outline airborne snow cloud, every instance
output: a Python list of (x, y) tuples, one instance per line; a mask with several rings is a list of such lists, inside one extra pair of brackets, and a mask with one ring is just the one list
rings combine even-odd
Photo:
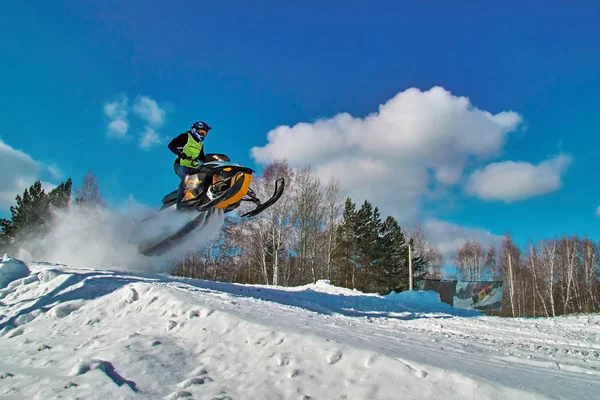
[(308, 163), (322, 179), (328, 180), (331, 175), (338, 177), (353, 199), (360, 202), (365, 198), (378, 205), (383, 212), (393, 215), (402, 222), (411, 222), (418, 218), (423, 199), (433, 190), (457, 184), (472, 162), (482, 162), (499, 154), (507, 139), (507, 135), (521, 126), (522, 117), (514, 111), (504, 111), (494, 114), (474, 107), (468, 98), (454, 95), (440, 86), (426, 91), (412, 88), (399, 93), (384, 104), (380, 105), (378, 111), (361, 118), (343, 113), (311, 123), (302, 122), (292, 126), (279, 126), (268, 133), (266, 146), (252, 148), (252, 155), (257, 162), (265, 164), (276, 159), (285, 159), (296, 168)]
[(512, 202), (539, 195), (545, 194), (559, 189), (562, 185), (561, 178), (571, 161), (570, 155), (559, 155), (536, 165), (526, 162), (517, 162), (509, 161), (494, 163), (476, 171), (471, 175), (467, 184), (467, 190), (470, 194), (475, 195), (485, 200), (498, 200), (506, 202)]

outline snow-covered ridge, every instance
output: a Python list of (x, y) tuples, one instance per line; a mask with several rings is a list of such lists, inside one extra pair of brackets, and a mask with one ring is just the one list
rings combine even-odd
[(9, 398), (105, 398), (284, 399), (320, 398), (325, 399), (461, 398), (594, 398), (600, 388), (600, 319), (597, 315), (538, 319), (506, 319), (483, 316), (477, 312), (455, 309), (441, 302), (434, 292), (408, 292), (385, 297), (331, 286), (326, 280), (296, 288), (233, 284), (177, 278), (162, 274), (77, 269), (62, 265), (39, 263), (25, 264), (6, 256), (0, 263), (0, 275), (8, 281), (0, 291), (0, 395)]

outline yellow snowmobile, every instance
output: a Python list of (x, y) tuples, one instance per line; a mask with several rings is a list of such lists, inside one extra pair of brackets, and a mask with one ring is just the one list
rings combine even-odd
[[(237, 209), (243, 201), (250, 202), (256, 205), (254, 209), (241, 215), (242, 218), (254, 217), (273, 205), (283, 194), (285, 182), (282, 177), (275, 182), (275, 189), (273, 195), (264, 203), (258, 198), (250, 186), (255, 171), (250, 168), (234, 163), (224, 154), (211, 153), (206, 155), (206, 162), (193, 174), (186, 177), (184, 181), (184, 192), (181, 201), (177, 204), (177, 190), (166, 195), (162, 200), (162, 204), (158, 216), (165, 210), (175, 210), (179, 213), (193, 213), (193, 218), (189, 220), (180, 228), (162, 237), (155, 237), (144, 240), (139, 245), (139, 252), (144, 255), (151, 256), (164, 254), (184, 240), (188, 234), (205, 226), (217, 210), (227, 213)], [(154, 217), (149, 217), (139, 223), (147, 222)]]

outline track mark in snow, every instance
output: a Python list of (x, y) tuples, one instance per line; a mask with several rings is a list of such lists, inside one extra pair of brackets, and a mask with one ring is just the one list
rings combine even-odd
[(331, 365), (335, 364), (341, 360), (343, 356), (343, 354), (340, 350), (336, 350), (335, 352), (327, 357), (327, 362)]
[(169, 331), (173, 329), (177, 326), (177, 322), (172, 320), (171, 319), (168, 323), (167, 328), (164, 330)]
[(220, 393), (220, 394), (216, 396), (211, 398), (210, 400), (232, 400), (232, 398), (228, 396), (223, 392)]
[(139, 300), (139, 293), (133, 288), (131, 287), (130, 286), (124, 295), (122, 299), (126, 301), (125, 302), (130, 304), (138, 300)]
[(35, 310), (31, 312), (17, 317), (14, 322), (16, 326), (21, 326), (27, 324), (31, 322), (40, 315), (43, 314), (43, 310)]
[(288, 354), (280, 354), (277, 358), (277, 365), (280, 367), (289, 365), (290, 361), (290, 358)]
[(14, 377), (14, 374), (13, 374), (9, 372), (5, 372), (5, 373), (0, 374), (0, 379), (2, 379)]
[(24, 332), (25, 331), (21, 328), (20, 328), (13, 330), (8, 336), (9, 338), (13, 338), (22, 335)]
[(214, 310), (210, 309), (203, 309), (200, 315), (201, 317), (205, 318), (213, 314), (214, 312)]
[(126, 379), (116, 372), (112, 363), (102, 360), (92, 360), (89, 362), (81, 362), (76, 365), (71, 372), (75, 376), (83, 375), (91, 370), (99, 370), (105, 373), (116, 385), (120, 387), (127, 384), (132, 391), (137, 393), (139, 390), (136, 383), (132, 381)]
[(99, 318), (91, 318), (93, 319), (89, 319), (86, 323), (87, 326), (93, 326), (101, 322)]
[(372, 355), (366, 359), (365, 362), (365, 367), (370, 367), (375, 364), (376, 360), (377, 360), (377, 356), (376, 355)]
[(49, 282), (57, 277), (63, 273), (58, 270), (54, 269), (51, 269), (40, 272), (37, 276), (39, 281), (43, 283), (45, 283)]
[(302, 372), (301, 371), (300, 369), (294, 369), (289, 375), (290, 380), (292, 378), (294, 378), (300, 376)]
[(155, 302), (157, 299), (158, 301), (158, 296), (153, 296), (147, 303), (146, 305), (148, 306)]
[(187, 313), (187, 317), (188, 319), (192, 319), (198, 317), (206, 318), (214, 313), (214, 310), (210, 309), (199, 309), (201, 310), (194, 309), (196, 310), (191, 310)]
[(52, 308), (48, 313), (49, 316), (54, 319), (60, 319), (64, 318), (68, 316), (72, 313), (78, 310), (84, 303), (80, 300), (74, 300), (76, 301), (65, 302)]
[(179, 391), (171, 393), (168, 397), (169, 400), (175, 400), (181, 398), (187, 398), (192, 396), (192, 393), (188, 391), (184, 390), (179, 390)]
[(396, 357), (394, 359), (405, 366), (407, 368), (418, 378), (422, 379), (426, 377), (428, 374), (427, 370), (422, 369), (418, 369), (413, 367), (409, 364), (402, 360)]
[(199, 376), (194, 378), (188, 379), (180, 383), (179, 386), (184, 389), (186, 389), (192, 386), (198, 385), (202, 385), (206, 383), (213, 382), (213, 379), (208, 376)]

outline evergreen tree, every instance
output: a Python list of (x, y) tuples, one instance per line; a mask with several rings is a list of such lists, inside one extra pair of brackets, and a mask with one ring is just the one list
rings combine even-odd
[(16, 195), (16, 206), (10, 206), (11, 218), (0, 220), (0, 245), (5, 252), (12, 245), (25, 238), (34, 232), (39, 230), (43, 231), (52, 218), (51, 210), (63, 208), (67, 207), (70, 201), (72, 180), (69, 178), (66, 182), (62, 183), (48, 194), (44, 190), (40, 180), (36, 181), (34, 184), (24, 191), (23, 195)]
[(42, 187), (41, 181), (38, 180), (30, 187), (24, 191), (23, 196), (19, 195), (16, 196), (16, 206), (10, 206), (11, 217), (11, 221), (8, 225), (6, 230), (3, 229), (3, 233), (7, 236), (9, 243), (14, 243), (19, 235), (26, 235), (42, 225), (47, 208), (48, 203), (47, 199), (47, 195)]
[(388, 216), (381, 226), (379, 242), (379, 257), (377, 265), (377, 291), (382, 294), (386, 294), (392, 291), (400, 291), (407, 290), (409, 286), (408, 255), (408, 248), (406, 240), (401, 228), (395, 218)]
[(62, 183), (54, 189), (48, 194), (48, 200), (50, 207), (56, 209), (60, 209), (68, 207), (71, 200), (72, 188), (72, 180), (70, 177), (67, 181)]
[(356, 234), (357, 226), (356, 204), (348, 197), (345, 202), (342, 221), (338, 227), (337, 232), (337, 241), (338, 245), (334, 253), (333, 257), (336, 264), (338, 272), (335, 277), (334, 284), (346, 287), (355, 287), (357, 256), (356, 248), (357, 246)]
[[(425, 255), (415, 255), (414, 250), (412, 253), (412, 260), (413, 282), (413, 289), (416, 290), (422, 287), (423, 281), (427, 274), (429, 262), (434, 262), (427, 259)], [(412, 238), (409, 242), (412, 250), (415, 248)]]
[(379, 211), (377, 207), (373, 208), (372, 204), (366, 199), (356, 214), (357, 220), (355, 234), (356, 234), (362, 284), (359, 289), (366, 291), (372, 290), (371, 283), (371, 276), (373, 273), (372, 269), (380, 256), (379, 241), (379, 232), (382, 224)]
[(8, 248), (12, 244), (13, 240), (11, 233), (12, 229), (12, 221), (9, 219), (0, 219), (0, 253), (4, 253)]

